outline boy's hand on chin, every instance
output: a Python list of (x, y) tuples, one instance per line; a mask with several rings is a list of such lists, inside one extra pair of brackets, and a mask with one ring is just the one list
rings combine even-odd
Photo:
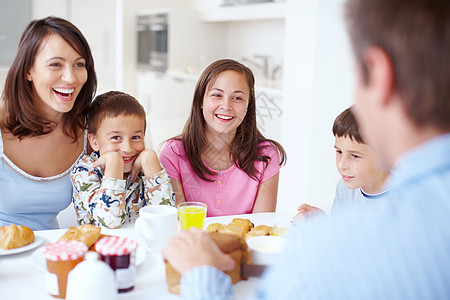
[(149, 177), (158, 172), (162, 170), (159, 160), (157, 156), (156, 152), (150, 149), (145, 149), (137, 156), (133, 164), (133, 167), (131, 171), (130, 178), (131, 181), (135, 181), (141, 169), (143, 170), (145, 177)]
[(94, 161), (91, 165), (93, 168), (100, 167), (104, 170), (104, 176), (112, 178), (123, 179), (123, 175), (124, 163), (122, 156), (117, 152), (113, 151), (103, 153), (98, 160)]

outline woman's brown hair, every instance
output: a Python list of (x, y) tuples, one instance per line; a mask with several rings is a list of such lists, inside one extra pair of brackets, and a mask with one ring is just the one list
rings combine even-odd
[(97, 81), (92, 54), (89, 45), (79, 29), (69, 22), (63, 19), (55, 17), (48, 17), (43, 19), (31, 21), (21, 36), (17, 54), (8, 72), (3, 93), (4, 110), (0, 125), (19, 139), (49, 134), (57, 124), (41, 116), (34, 105), (34, 100), (32, 84), (27, 81), (27, 74), (34, 64), (36, 56), (40, 50), (43, 42), (52, 34), (57, 34), (65, 40), (86, 62), (85, 66), (87, 71), (88, 77), (78, 96), (72, 109), (63, 116), (63, 130), (66, 135), (72, 137), (75, 142), (80, 128), (85, 129), (85, 119), (89, 105), (96, 91)]
[(262, 161), (267, 165), (270, 157), (262, 154), (262, 148), (259, 144), (266, 141), (270, 143), (276, 148), (280, 155), (280, 165), (286, 162), (286, 154), (282, 146), (275, 141), (266, 138), (258, 131), (256, 120), (256, 109), (254, 83), (254, 77), (252, 71), (244, 65), (234, 60), (228, 59), (222, 59), (214, 62), (205, 69), (198, 80), (194, 93), (190, 116), (180, 137), (174, 138), (182, 141), (187, 156), (191, 166), (196, 175), (206, 181), (214, 181), (206, 176), (216, 174), (208, 168), (203, 162), (200, 155), (207, 149), (207, 144), (205, 120), (203, 116), (202, 109), (203, 100), (208, 87), (222, 72), (230, 70), (244, 74), (250, 91), (247, 113), (242, 122), (237, 129), (236, 134), (231, 146), (231, 157), (237, 167), (244, 171), (247, 175), (258, 181), (258, 171), (254, 165), (254, 161)]

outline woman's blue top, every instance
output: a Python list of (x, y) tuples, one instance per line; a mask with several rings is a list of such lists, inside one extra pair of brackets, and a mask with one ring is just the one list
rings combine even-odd
[[(5, 226), (13, 223), (26, 226), (34, 230), (46, 230), (60, 228), (56, 218), (59, 212), (63, 210), (71, 203), (72, 193), (72, 187), (70, 177), (70, 172), (75, 162), (69, 169), (58, 175), (50, 177), (37, 177), (28, 174), (15, 165), (3, 152), (3, 140), (0, 130), (0, 226)], [(77, 160), (86, 153), (87, 147), (87, 131), (86, 129), (84, 141), (84, 149)]]

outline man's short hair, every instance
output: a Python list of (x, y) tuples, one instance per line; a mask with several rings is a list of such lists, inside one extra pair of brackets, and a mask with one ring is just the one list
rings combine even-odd
[(450, 0), (349, 0), (346, 5), (346, 11), (347, 25), (351, 41), (362, 71), (363, 81), (368, 82), (368, 70), (363, 61), (363, 55), (366, 48), (370, 46), (378, 46), (386, 52), (392, 62), (394, 75), (394, 87), (401, 97), (406, 113), (417, 125), (431, 125), (444, 130), (450, 130)]

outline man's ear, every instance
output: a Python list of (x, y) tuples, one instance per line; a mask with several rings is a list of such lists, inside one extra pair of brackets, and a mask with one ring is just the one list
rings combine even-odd
[(370, 46), (365, 50), (363, 55), (363, 59), (368, 71), (368, 80), (367, 84), (371, 87), (377, 99), (381, 100), (380, 104), (384, 105), (388, 104), (394, 90), (394, 70), (392, 62), (390, 58), (386, 52), (382, 48), (375, 46)]
[(98, 142), (94, 134), (90, 133), (88, 135), (88, 139), (92, 149), (95, 151), (98, 151), (99, 149)]

